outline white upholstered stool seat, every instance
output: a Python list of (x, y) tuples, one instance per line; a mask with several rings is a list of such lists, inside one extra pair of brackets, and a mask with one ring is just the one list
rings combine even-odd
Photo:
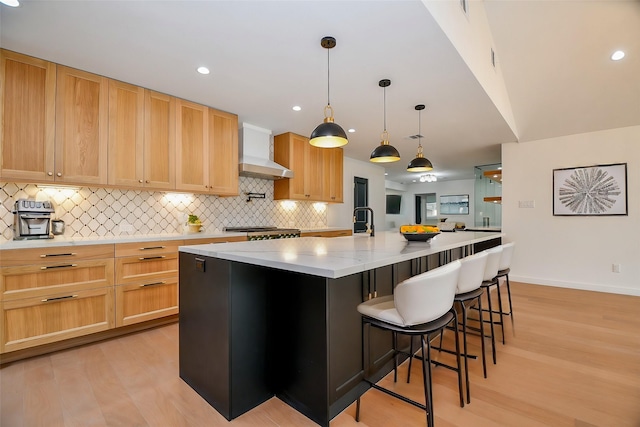
[[(483, 312), (488, 311), (489, 313), (489, 318), (491, 334), (492, 351), (493, 363), (496, 364), (497, 360), (496, 354), (495, 335), (495, 324), (503, 325), (502, 319), (498, 322), (494, 322), (491, 293), (491, 286), (497, 286), (498, 281), (496, 277), (498, 270), (499, 263), (502, 251), (502, 246), (497, 246), (483, 251), (488, 254), (483, 279), (481, 286), (485, 290), (488, 304), (488, 310), (484, 310), (481, 308), (473, 307), (474, 309), (478, 309), (480, 319), (483, 315)], [(504, 331), (502, 327), (502, 334), (504, 337)]]
[[(458, 384), (460, 393), (460, 405), (464, 406), (460, 360), (457, 330), (457, 316), (453, 305), (460, 267), (460, 261), (455, 261), (412, 277), (400, 283), (395, 287), (393, 295), (378, 297), (359, 304), (357, 310), (363, 317), (363, 323), (368, 326), (388, 330), (394, 333), (421, 337), (423, 375), (425, 398), (424, 405), (367, 380), (372, 387), (426, 410), (427, 426), (433, 426), (433, 404), (431, 388), (431, 368), (430, 345), (431, 334), (442, 331), (445, 326), (453, 321), (456, 334)], [(402, 352), (394, 347), (394, 381), (397, 376), (397, 355)], [(360, 419), (360, 398), (357, 399), (356, 420)]]
[[(465, 370), (465, 376), (467, 403), (470, 403), (470, 387), (468, 366), (467, 327), (467, 306), (464, 304), (470, 301), (475, 301), (479, 309), (482, 310), (482, 298), (483, 290), (481, 286), (483, 280), (487, 262), (489, 255), (487, 252), (481, 252), (476, 254), (460, 259), (461, 267), (454, 301), (459, 303), (462, 314), (463, 350)], [(484, 328), (482, 315), (480, 318), (481, 359), (483, 367), (483, 373), (485, 378), (487, 377), (485, 355)]]
[[(496, 280), (498, 281), (498, 293), (500, 285), (499, 279), (503, 278), (506, 285), (509, 305), (509, 310), (507, 311), (503, 309), (501, 299), (499, 299), (500, 307), (500, 312), (504, 315), (510, 316), (512, 325), (512, 330), (515, 334), (515, 326), (513, 314), (513, 309), (510, 288), (509, 276), (511, 261), (514, 253), (515, 241), (501, 245), (503, 248), (496, 276)], [(503, 344), (504, 342), (504, 335), (503, 337)]]

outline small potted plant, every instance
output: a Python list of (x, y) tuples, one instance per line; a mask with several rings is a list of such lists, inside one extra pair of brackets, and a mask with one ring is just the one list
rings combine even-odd
[(197, 215), (189, 214), (188, 217), (187, 223), (189, 230), (189, 232), (195, 233), (200, 232), (202, 225), (201, 221)]

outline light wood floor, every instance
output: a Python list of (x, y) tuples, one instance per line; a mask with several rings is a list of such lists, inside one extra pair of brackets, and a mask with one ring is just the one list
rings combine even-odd
[[(493, 365), (488, 357), (488, 379), (483, 379), (480, 361), (470, 361), (471, 387), (471, 403), (462, 408), (458, 406), (455, 373), (443, 368), (433, 369), (435, 420), (437, 426), (509, 426), (640, 427), (640, 298), (634, 297), (512, 283), (515, 312), (515, 337), (508, 321), (506, 329), (506, 345), (498, 344), (498, 365)], [(74, 349), (9, 364), (0, 369), (1, 427), (48, 426), (311, 426), (315, 424), (280, 401), (274, 398), (231, 422), (225, 420), (178, 377), (178, 326), (174, 324)], [(363, 397), (360, 424), (354, 421), (355, 403), (331, 422), (332, 427), (425, 426), (425, 412), (371, 389)], [(423, 401), (420, 364), (414, 363), (411, 384), (396, 383), (397, 391)], [(478, 337), (470, 337), (470, 352), (479, 353)], [(408, 369), (403, 365), (400, 370), (402, 379)], [(386, 378), (382, 381), (393, 387), (392, 381)]]

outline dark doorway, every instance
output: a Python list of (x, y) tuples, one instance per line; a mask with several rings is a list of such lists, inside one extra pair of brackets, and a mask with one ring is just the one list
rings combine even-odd
[[(368, 179), (358, 177), (354, 177), (354, 209), (357, 207), (368, 207)], [(368, 217), (370, 213), (367, 211), (358, 211), (355, 216), (355, 219), (353, 233), (359, 233), (366, 232), (366, 225), (369, 221)]]

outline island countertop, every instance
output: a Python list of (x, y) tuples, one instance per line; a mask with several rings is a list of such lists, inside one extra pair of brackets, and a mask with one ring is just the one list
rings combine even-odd
[(481, 232), (461, 232), (441, 233), (428, 242), (409, 242), (396, 231), (378, 232), (373, 238), (366, 234), (357, 234), (353, 236), (332, 238), (310, 237), (243, 242), (180, 246), (181, 252), (301, 273), (334, 279), (396, 263), (502, 237), (503, 233)]

